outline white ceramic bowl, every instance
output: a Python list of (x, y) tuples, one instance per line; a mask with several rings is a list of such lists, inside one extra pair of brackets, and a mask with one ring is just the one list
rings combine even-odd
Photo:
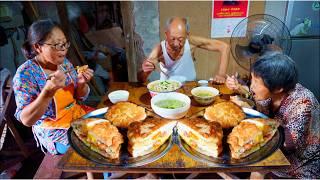
[[(179, 89), (180, 87), (181, 89), (182, 84), (181, 82), (174, 80), (155, 80), (157, 81), (153, 81), (148, 84), (147, 87), (151, 96), (152, 97), (158, 94), (162, 93), (166, 93), (173, 92)], [(156, 90), (153, 88), (161, 83), (165, 83), (163, 82), (175, 83), (176, 85), (176, 87), (172, 89), (164, 89), (160, 90)]]
[[(191, 91), (191, 93), (196, 102), (202, 105), (208, 105), (214, 101), (215, 97), (219, 94), (219, 90), (216, 90), (218, 89), (211, 87), (202, 86), (194, 88)], [(213, 95), (209, 96), (200, 96), (196, 93), (205, 92), (203, 91), (207, 91), (211, 93)]]
[[(151, 102), (151, 106), (154, 112), (160, 116), (164, 118), (171, 119), (179, 119), (185, 116), (187, 113), (190, 107), (191, 101), (189, 97), (181, 93), (175, 92), (171, 92), (169, 93), (162, 93), (152, 97)], [(155, 104), (160, 101), (165, 100), (178, 100), (183, 102), (185, 104), (182, 107), (173, 109), (162, 108), (156, 105)]]
[(129, 96), (129, 92), (125, 90), (118, 90), (114, 91), (108, 94), (108, 96), (109, 100), (113, 103), (116, 103), (122, 101), (128, 101)]
[(199, 86), (208, 86), (208, 83), (210, 83), (206, 80), (199, 80), (198, 83)]

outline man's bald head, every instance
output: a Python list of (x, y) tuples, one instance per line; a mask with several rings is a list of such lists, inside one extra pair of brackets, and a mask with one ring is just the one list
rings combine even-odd
[(190, 26), (188, 20), (186, 18), (178, 17), (172, 17), (168, 19), (166, 23), (165, 31), (167, 31), (175, 29), (175, 30), (177, 29), (182, 30), (187, 32), (185, 33), (189, 33), (190, 29)]
[(167, 45), (167, 50), (173, 53), (180, 53), (180, 52), (183, 48), (188, 35), (189, 35), (189, 26), (186, 18), (174, 17), (172, 18), (170, 18), (167, 22), (165, 33), (166, 40), (168, 47)]

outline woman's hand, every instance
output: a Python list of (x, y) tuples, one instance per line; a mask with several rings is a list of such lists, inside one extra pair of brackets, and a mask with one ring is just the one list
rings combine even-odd
[(78, 86), (82, 86), (89, 82), (93, 77), (93, 75), (94, 71), (92, 69), (88, 68), (82, 72), (78, 73)]
[(93, 77), (93, 75), (94, 71), (92, 69), (88, 68), (80, 72), (78, 72), (78, 79), (76, 93), (76, 97), (78, 98), (82, 98), (86, 96), (87, 93), (88, 95), (89, 90), (89, 86), (87, 84)]
[(230, 77), (231, 76), (227, 76), (226, 85), (228, 88), (237, 93), (245, 97), (245, 98), (249, 98), (251, 95), (250, 91), (248, 86), (244, 85), (241, 85), (238, 81), (235, 74)]
[(231, 77), (227, 75), (226, 84), (227, 87), (235, 92), (238, 92), (240, 90), (240, 86), (241, 86), (236, 77), (233, 75)]
[(65, 75), (62, 70), (57, 70), (57, 71), (49, 75), (47, 79), (48, 79), (46, 83), (44, 88), (45, 94), (46, 96), (53, 97), (56, 91), (61, 88), (65, 87), (66, 76)]

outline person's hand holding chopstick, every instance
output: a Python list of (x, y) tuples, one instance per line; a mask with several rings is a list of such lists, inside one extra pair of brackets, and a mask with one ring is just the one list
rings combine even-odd
[(47, 79), (46, 83), (44, 88), (45, 94), (51, 97), (53, 97), (56, 91), (61, 88), (65, 87), (65, 85), (66, 77), (64, 72), (60, 70), (58, 70), (48, 76)]
[(227, 75), (226, 83), (225, 83), (227, 87), (237, 93), (244, 95), (245, 97), (249, 97), (250, 95), (249, 87), (245, 86), (246, 85), (241, 85), (238, 80), (238, 73), (235, 73), (237, 74), (231, 76)]
[[(161, 63), (163, 68), (164, 66), (164, 64), (157, 59), (148, 59), (144, 60), (144, 61), (142, 65), (142, 68), (144, 72), (150, 72), (154, 70), (156, 70), (161, 73), (162, 73), (168, 78), (169, 76), (167, 72), (163, 69), (162, 69), (158, 63)], [(155, 61), (157, 62), (154, 62)]]
[(151, 60), (147, 59), (143, 61), (142, 68), (144, 72), (150, 72), (154, 70), (155, 70), (155, 66), (153, 62)]

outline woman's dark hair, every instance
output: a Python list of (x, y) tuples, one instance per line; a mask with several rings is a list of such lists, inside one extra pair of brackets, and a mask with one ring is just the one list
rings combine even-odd
[(22, 47), (22, 51), (24, 55), (27, 59), (31, 59), (35, 57), (37, 54), (33, 48), (32, 47), (33, 45), (38, 44), (42, 44), (46, 39), (53, 29), (57, 27), (57, 28), (61, 29), (61, 27), (55, 22), (49, 19), (44, 19), (46, 20), (39, 20), (33, 23), (32, 24), (29, 28), (28, 31), (27, 39), (24, 43)]
[(278, 89), (283, 88), (284, 92), (288, 92), (290, 90), (294, 88), (298, 80), (298, 72), (296, 68), (295, 62), (288, 56), (280, 52), (268, 52), (257, 60), (253, 65), (252, 70), (251, 70), (255, 76), (261, 77), (266, 87), (272, 92)]

